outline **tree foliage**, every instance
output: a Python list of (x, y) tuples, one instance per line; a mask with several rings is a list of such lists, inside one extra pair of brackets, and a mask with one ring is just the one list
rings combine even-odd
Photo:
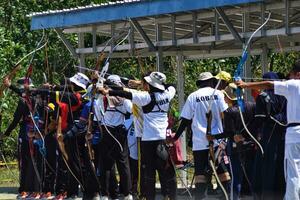
[[(30, 19), (25, 16), (32, 12), (38, 12), (48, 10), (54, 10), (86, 5), (93, 3), (102, 3), (106, 0), (70, 0), (66, 1), (60, 0), (1, 0), (0, 5), (0, 77), (4, 77), (12, 68), (15, 63), (26, 54), (36, 48), (37, 43), (43, 36), (43, 31), (30, 31)], [(53, 71), (53, 77), (48, 77), (58, 83), (60, 79), (71, 76), (77, 69), (73, 67), (79, 63), (73, 58), (58, 38), (56, 33), (52, 30), (45, 30), (47, 45), (44, 49), (36, 53), (33, 60), (34, 72), (32, 78), (37, 86), (43, 82), (42, 74), (45, 73), (49, 76), (48, 71)], [(187, 95), (196, 89), (195, 82), (200, 72), (209, 71), (215, 74), (218, 72), (220, 66), (222, 70), (229, 71), (232, 75), (240, 58), (227, 58), (225, 59), (188, 60), (184, 62), (185, 88), (185, 95)], [(111, 59), (110, 73), (114, 73), (133, 78), (141, 78), (141, 74), (155, 70), (155, 57), (141, 58), (144, 67), (140, 66), (136, 57), (132, 57), (128, 59)], [(290, 67), (294, 60), (300, 57), (298, 52), (284, 53), (274, 53), (270, 52), (269, 56), (270, 60), (270, 68), (274, 71), (287, 75)], [(17, 97), (6, 91), (4, 96), (0, 101), (0, 112), (3, 114), (2, 131), (5, 130), (11, 120), (17, 101)], [(173, 83), (177, 83), (176, 63), (173, 58), (164, 58), (165, 72), (168, 78), (168, 82)], [(10, 139), (5, 140), (4, 147), (5, 152), (10, 155), (14, 154), (16, 145), (17, 131), (15, 131)], [(261, 71), (260, 56), (253, 56), (251, 62), (254, 76), (261, 76)], [(18, 78), (24, 76), (31, 58), (30, 57), (22, 63), (22, 68), (15, 77)], [(76, 35), (68, 35), (68, 40), (75, 46), (78, 39)], [(96, 62), (95, 56), (86, 60), (88, 66), (93, 67)], [(92, 37), (88, 34), (85, 39), (88, 46), (92, 43)], [(173, 110), (177, 109), (178, 104), (176, 101), (173, 105)], [(104, 41), (108, 38), (97, 38), (98, 41)]]

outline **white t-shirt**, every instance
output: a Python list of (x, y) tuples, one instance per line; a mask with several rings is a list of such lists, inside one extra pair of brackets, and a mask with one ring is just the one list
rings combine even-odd
[(130, 113), (131, 113), (132, 108), (132, 104), (130, 100), (124, 99), (119, 105), (114, 107), (109, 105), (108, 106), (104, 115), (104, 124), (106, 124), (108, 126), (115, 127), (124, 124), (125, 120), (125, 115), (123, 114)]
[(94, 114), (94, 119), (92, 120), (97, 121), (101, 122), (104, 114), (103, 108), (104, 110), (103, 96), (101, 95), (100, 94), (96, 100), (95, 98), (94, 108), (95, 116)]
[(193, 145), (192, 151), (208, 149), (208, 142), (206, 138), (207, 121), (206, 114), (208, 112), (208, 108), (211, 101), (212, 101), (211, 110), (212, 114), (211, 131), (212, 135), (217, 134), (224, 132), (223, 131), (221, 116), (221, 112), (225, 111), (228, 107), (228, 106), (224, 99), (224, 95), (220, 90), (216, 90), (213, 98), (211, 98), (214, 91), (214, 89), (210, 87), (204, 87), (206, 88), (201, 88), (194, 92), (189, 95), (182, 110), (181, 117), (192, 120), (192, 124), (193, 138), (192, 137)]
[[(143, 116), (144, 120), (143, 125), (143, 130), (142, 141), (147, 141), (162, 140), (166, 139), (166, 131), (168, 124), (168, 120), (167, 113), (169, 109), (170, 101), (174, 98), (176, 91), (174, 87), (170, 86), (162, 93), (154, 93), (156, 101), (156, 102), (159, 106), (155, 105), (152, 111), (157, 111), (160, 109), (166, 112), (156, 112), (144, 113)], [(151, 97), (149, 93), (139, 93), (133, 92), (132, 95), (132, 102), (137, 105), (142, 107), (150, 103), (151, 101)]]
[[(282, 81), (284, 82), (278, 81), (274, 81), (274, 90), (275, 94), (285, 96), (287, 100), (287, 121), (289, 124), (292, 123), (300, 123), (300, 108), (299, 104), (300, 96), (300, 80), (289, 80), (287, 81)], [(287, 128), (286, 134), (286, 138), (285, 142), (288, 143), (300, 143), (300, 126), (293, 126), (295, 127), (291, 127)]]

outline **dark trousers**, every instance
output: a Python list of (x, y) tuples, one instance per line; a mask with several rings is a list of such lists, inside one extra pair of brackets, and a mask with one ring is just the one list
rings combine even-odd
[(28, 139), (27, 134), (26, 128), (26, 124), (22, 123), (20, 127), (19, 144), (18, 142), (19, 159), (18, 157), (19, 162), (20, 178), (20, 183), (19, 192), (25, 191), (28, 192), (40, 192), (42, 188), (42, 179), (43, 162), (42, 157), (38, 150), (38, 149), (33, 143), (33, 139)]
[(68, 160), (64, 157), (60, 151), (59, 150), (59, 154), (57, 158), (57, 174), (56, 185), (55, 190), (58, 195), (58, 193), (67, 192), (68, 197), (69, 196), (78, 195), (78, 184), (79, 186), (78, 180), (81, 184), (82, 182), (82, 173), (81, 166), (78, 164), (80, 163), (79, 156), (79, 152), (80, 152), (79, 148), (77, 144), (77, 138), (76, 137), (72, 138), (68, 138), (68, 139), (64, 141), (65, 147), (66, 152), (68, 156)]
[[(211, 173), (211, 171), (209, 163), (209, 158), (208, 156), (209, 150), (207, 149), (203, 150), (201, 150), (193, 151), (194, 162), (195, 168), (195, 176), (201, 175), (207, 177), (207, 181), (210, 181), (212, 171)], [(196, 188), (195, 193), (196, 199), (202, 199), (204, 194), (210, 183), (208, 182), (204, 183), (196, 183)], [(222, 174), (226, 172), (228, 172), (226, 165), (222, 162), (220, 162), (218, 167), (216, 171), (217, 171), (217, 174)], [(223, 183), (223, 185), (227, 191), (231, 188), (228, 188), (229, 184), (230, 183), (226, 182), (226, 188)]]
[(117, 162), (119, 170), (121, 191), (123, 192), (124, 196), (128, 196), (131, 186), (131, 179), (128, 156), (128, 151), (127, 136), (125, 128), (126, 127), (121, 126), (114, 128), (107, 127), (108, 129), (120, 143), (122, 146), (123, 152), (115, 140), (109, 134), (105, 128), (103, 128), (104, 131), (102, 140), (100, 144), (100, 148), (99, 148), (101, 156), (102, 162), (102, 174), (100, 171), (101, 187), (102, 195), (109, 196), (109, 185), (111, 173), (113, 169), (116, 162)]
[(56, 140), (54, 135), (50, 134), (49, 134), (45, 136), (46, 158), (45, 156), (45, 172), (44, 179), (43, 192), (47, 193), (48, 192), (54, 193), (54, 187), (56, 175), (56, 160), (57, 154), (56, 156), (57, 145)]
[(31, 144), (32, 151), (30, 153), (29, 141), (25, 138), (19, 138), (19, 157), (20, 177), (20, 183), (19, 192), (25, 191), (28, 192), (39, 192), (41, 183), (37, 178), (37, 174), (35, 173), (40, 173), (36, 160), (37, 158), (37, 154), (34, 148), (33, 144)]
[[(115, 167), (113, 167), (109, 174), (109, 178), (108, 182), (109, 182), (108, 190), (111, 198), (113, 199), (117, 199), (118, 197), (118, 180), (117, 182)], [(100, 178), (100, 174), (104, 171), (103, 166), (103, 159), (101, 158), (100, 149), (100, 145), (102, 144), (101, 142), (98, 144), (93, 145), (94, 155), (95, 158), (93, 162), (94, 162), (95, 167), (97, 176), (99, 181), (101, 180)], [(101, 192), (105, 194), (107, 192), (100, 190)]]
[(142, 166), (142, 190), (147, 200), (154, 200), (156, 191), (155, 189), (156, 177), (156, 169), (160, 175), (160, 181), (162, 186), (166, 186), (163, 191), (164, 195), (166, 195), (171, 199), (176, 199), (176, 192), (177, 188), (176, 177), (176, 173), (174, 167), (171, 162), (169, 157), (165, 160), (159, 157), (157, 153), (157, 149), (158, 145), (162, 145), (163, 141), (161, 140), (157, 141), (141, 141), (141, 152), (142, 158), (141, 156)]
[(94, 164), (94, 162), (90, 156), (90, 154), (93, 155), (93, 152), (89, 152), (89, 150), (87, 146), (88, 140), (87, 142), (84, 135), (79, 137), (78, 136), (77, 141), (78, 147), (80, 151), (79, 155), (80, 157), (80, 168), (82, 171), (82, 182), (84, 189), (83, 193), (85, 197), (92, 197), (95, 193), (99, 193), (100, 191), (100, 185), (96, 172), (96, 168)]
[(129, 157), (130, 166), (131, 176), (132, 187), (131, 188), (131, 193), (136, 194), (137, 192), (138, 175), (138, 160), (136, 160), (132, 158)]

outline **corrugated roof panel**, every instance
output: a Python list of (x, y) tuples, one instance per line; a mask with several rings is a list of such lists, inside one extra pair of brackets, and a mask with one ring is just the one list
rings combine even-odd
[(124, 1), (112, 2), (87, 6), (83, 6), (71, 9), (55, 10), (32, 13), (27, 16), (32, 17), (31, 25), (31, 29), (58, 28), (63, 28), (91, 24), (121, 20), (125, 20), (129, 18), (134, 18), (152, 16), (197, 10), (232, 5), (264, 1), (262, 0), (209, 0), (211, 1), (203, 0), (154, 0), (126, 0)]

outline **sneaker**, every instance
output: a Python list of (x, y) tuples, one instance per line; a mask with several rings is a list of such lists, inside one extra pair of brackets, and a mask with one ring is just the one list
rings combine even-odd
[(133, 196), (130, 194), (129, 194), (123, 198), (125, 199), (123, 200), (133, 200)]
[(54, 198), (51, 192), (47, 192), (47, 193), (42, 194), (40, 198), (41, 199), (45, 200), (49, 200)]
[(55, 200), (62, 200), (66, 199), (67, 195), (66, 196), (66, 192), (62, 193), (61, 193), (57, 195), (54, 199)]
[(24, 191), (22, 192), (17, 195), (17, 199), (26, 199), (27, 196), (29, 196), (29, 193)]
[(103, 196), (102, 195), (101, 200), (108, 200), (109, 199), (108, 196)]
[(40, 194), (37, 192), (32, 192), (31, 194), (26, 197), (26, 199), (31, 199), (29, 200), (35, 199), (39, 199), (40, 198)]
[(41, 193), (36, 193), (34, 199), (40, 199), (41, 195)]

